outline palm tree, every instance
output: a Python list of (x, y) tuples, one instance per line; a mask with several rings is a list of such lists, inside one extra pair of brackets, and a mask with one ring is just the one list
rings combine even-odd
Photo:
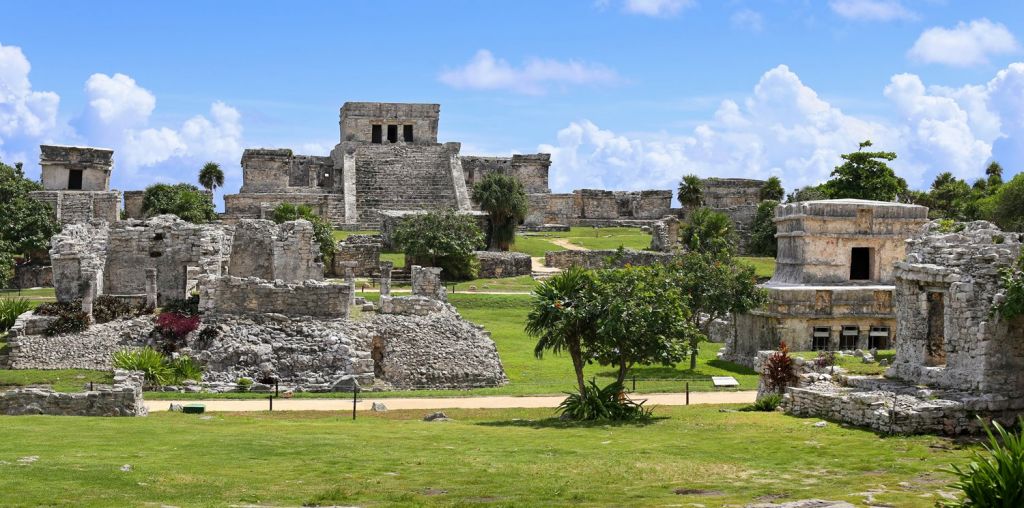
[(583, 373), (585, 362), (583, 341), (586, 336), (594, 334), (596, 330), (594, 314), (584, 299), (593, 282), (590, 272), (577, 266), (573, 266), (542, 283), (534, 291), (532, 306), (526, 320), (525, 331), (531, 336), (538, 338), (534, 353), (537, 358), (542, 358), (545, 351), (549, 350), (557, 354), (563, 351), (568, 352), (572, 361), (580, 395), (585, 397), (586, 389)]
[(735, 236), (735, 229), (730, 219), (726, 214), (706, 208), (698, 208), (689, 215), (687, 223), (680, 228), (679, 235), (680, 239), (689, 250), (710, 253), (730, 253), (734, 252)]
[(507, 251), (514, 242), (516, 227), (526, 217), (528, 201), (521, 182), (516, 178), (506, 173), (488, 173), (484, 178), (473, 187), (472, 199), (490, 216), (489, 247), (496, 250)]
[(702, 188), (702, 181), (698, 176), (690, 174), (683, 177), (678, 188), (678, 200), (688, 211), (696, 208), (702, 205), (703, 201)]
[(987, 167), (985, 172), (988, 180), (987, 182), (989, 186), (997, 186), (1003, 183), (1002, 179), (1003, 169), (999, 163), (994, 161)]
[(210, 161), (205, 164), (200, 171), (198, 181), (206, 190), (212, 193), (215, 189), (224, 185), (224, 174), (218, 163)]
[(781, 201), (785, 195), (783, 187), (782, 187), (780, 178), (776, 176), (771, 176), (765, 183), (760, 190), (760, 200), (763, 201), (769, 200), (774, 201)]

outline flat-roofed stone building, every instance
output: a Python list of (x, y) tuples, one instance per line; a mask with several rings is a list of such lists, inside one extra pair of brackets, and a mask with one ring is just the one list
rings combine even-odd
[(51, 145), (40, 145), (40, 161), (42, 182), (44, 190), (31, 192), (32, 197), (50, 204), (58, 221), (62, 224), (88, 223), (94, 220), (111, 222), (119, 220), (120, 192), (109, 188), (113, 162), (113, 150), (101, 148)]
[(751, 362), (759, 350), (775, 349), (782, 340), (794, 350), (891, 348), (895, 335), (895, 313), (893, 303), (895, 264), (905, 256), (906, 240), (920, 233), (923, 225), (928, 222), (926, 206), (850, 199), (801, 202), (779, 205), (775, 212), (778, 246), (776, 270), (771, 280), (763, 286), (769, 293), (769, 304), (748, 314), (735, 316), (735, 328), (727, 338), (727, 356), (736, 361)]

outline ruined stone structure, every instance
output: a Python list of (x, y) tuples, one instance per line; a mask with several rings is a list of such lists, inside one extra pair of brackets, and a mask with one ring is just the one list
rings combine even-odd
[(333, 261), (333, 275), (340, 276), (345, 274), (345, 263), (355, 263), (352, 268), (354, 277), (371, 277), (379, 275), (380, 256), (382, 245), (382, 239), (380, 235), (349, 235), (346, 239), (338, 242), (337, 249)]
[(115, 370), (113, 384), (108, 386), (94, 386), (93, 390), (76, 393), (56, 392), (48, 388), (27, 387), (0, 392), (0, 414), (9, 415), (104, 416), (146, 416), (148, 412), (144, 404), (142, 395), (143, 373)]
[(612, 259), (617, 260), (612, 266), (621, 267), (626, 265), (645, 266), (670, 262), (675, 258), (675, 254), (649, 251), (639, 251), (626, 249), (620, 258), (617, 250), (570, 250), (545, 252), (545, 266), (564, 269), (574, 265), (589, 269), (597, 269), (605, 267), (607, 260)]
[(883, 202), (844, 199), (801, 202), (781, 205), (776, 210), (778, 249), (776, 270), (771, 280), (763, 286), (769, 293), (769, 302), (765, 308), (735, 317), (735, 333), (727, 337), (727, 359), (749, 365), (758, 350), (774, 349), (783, 340), (795, 351), (824, 349), (847, 350), (891, 347), (895, 337), (894, 288), (894, 264), (905, 254), (905, 240), (918, 234), (927, 220), (927, 208), (921, 206)]
[(528, 254), (513, 252), (478, 251), (474, 253), (479, 263), (478, 278), (493, 278), (512, 277), (528, 275), (532, 275), (532, 259)]
[(340, 141), (328, 157), (298, 155), (287, 149), (246, 149), (242, 157), (243, 185), (238, 194), (225, 196), (225, 219), (263, 218), (281, 202), (310, 205), (316, 213), (336, 226), (351, 228), (381, 228), (381, 212), (434, 210), (448, 208), (467, 211), (475, 207), (470, 198), (471, 187), (493, 171), (511, 174), (522, 182), (529, 196), (531, 211), (526, 220), (527, 225), (558, 224), (617, 225), (624, 223), (647, 223), (668, 213), (672, 197), (671, 190), (626, 192), (582, 190), (567, 194), (551, 194), (548, 184), (549, 154), (519, 154), (508, 157), (461, 156), (459, 142), (439, 143), (437, 137), (440, 109), (437, 104), (374, 103), (346, 102), (340, 110)]
[(197, 286), (200, 298), (200, 308), (209, 312), (225, 314), (265, 314), (269, 313), (295, 317), (306, 316), (331, 319), (348, 317), (354, 289), (348, 285), (327, 283), (310, 280), (296, 284), (291, 284), (280, 281), (270, 281), (254, 277), (243, 278), (231, 276), (222, 277), (204, 276), (199, 279)]
[(300, 282), (308, 280), (324, 280), (324, 265), (320, 257), (319, 245), (315, 238), (312, 224), (304, 219), (277, 224), (268, 220), (242, 220), (234, 228), (227, 275), (238, 277), (254, 277), (270, 281)]
[(31, 192), (32, 197), (51, 205), (57, 219), (62, 225), (66, 224), (87, 223), (91, 221), (104, 221), (113, 222), (118, 220), (121, 195), (119, 191), (109, 189), (113, 151), (108, 149), (84, 147), (41, 145), (40, 164), (44, 190)]

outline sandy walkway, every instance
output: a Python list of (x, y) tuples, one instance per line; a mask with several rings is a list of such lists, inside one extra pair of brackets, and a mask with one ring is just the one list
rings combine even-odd
[[(382, 402), (390, 410), (400, 409), (427, 410), (457, 408), (473, 409), (486, 408), (555, 408), (565, 396), (536, 396), (514, 397), (507, 396), (431, 398), (374, 398), (372, 393), (360, 394), (357, 410), (364, 411), (369, 410), (373, 402)], [(181, 404), (198, 403), (206, 405), (206, 411), (266, 411), (270, 403), (265, 399), (244, 400), (202, 400), (180, 401), (162, 400), (145, 402), (149, 411), (166, 411), (171, 403)], [(288, 399), (276, 398), (274, 402), (274, 411), (350, 411), (352, 407), (351, 398), (325, 399)], [(737, 391), (733, 392), (695, 392), (690, 394), (690, 404), (753, 403), (756, 395), (756, 391)], [(685, 393), (658, 393), (654, 394), (637, 394), (634, 398), (647, 400), (647, 405), (665, 405), (670, 406), (685, 405)]]
[(587, 248), (571, 242), (567, 239), (563, 238), (544, 238), (549, 242), (564, 248), (567, 250), (589, 250)]

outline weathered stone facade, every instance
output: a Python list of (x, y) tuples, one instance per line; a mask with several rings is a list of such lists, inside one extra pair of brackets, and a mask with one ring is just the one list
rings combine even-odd
[(348, 317), (353, 293), (353, 287), (343, 284), (334, 284), (308, 280), (298, 284), (290, 284), (279, 281), (270, 281), (254, 277), (243, 278), (231, 276), (201, 276), (199, 280), (198, 289), (200, 297), (200, 308), (212, 313), (229, 314), (278, 314), (288, 316), (306, 316), (330, 319)]
[(142, 395), (143, 373), (115, 370), (113, 384), (109, 386), (95, 386), (93, 390), (74, 393), (56, 392), (48, 388), (21, 388), (0, 392), (0, 414), (9, 415), (48, 415), (71, 416), (144, 416), (148, 414)]
[(702, 180), (702, 196), (703, 206), (727, 215), (733, 223), (739, 242), (737, 246), (740, 253), (747, 253), (747, 244), (756, 213), (757, 208), (761, 201), (761, 191), (766, 182), (762, 180), (735, 178), (708, 178)]
[(670, 213), (673, 194), (670, 190), (618, 191), (589, 189), (580, 189), (567, 194), (528, 194), (528, 212), (523, 224), (527, 226), (538, 226), (546, 224), (555, 224), (593, 226), (633, 226), (646, 225)]
[(308, 280), (322, 280), (324, 276), (324, 266), (320, 256), (319, 245), (315, 238), (312, 223), (305, 220), (292, 221), (278, 224), (268, 220), (254, 220), (246, 219), (238, 222), (234, 228), (227, 274), (236, 277), (255, 277), (269, 281), (300, 282)]
[(119, 207), (122, 194), (118, 191), (47, 191), (35, 191), (28, 193), (34, 198), (50, 205), (59, 223), (63, 225), (85, 223), (96, 221), (113, 222), (119, 220)]
[(548, 175), (550, 164), (550, 154), (541, 153), (527, 155), (515, 154), (510, 157), (492, 157), (462, 156), (461, 160), (467, 188), (471, 189), (477, 183), (483, 180), (486, 175), (492, 173), (502, 173), (512, 175), (521, 182), (527, 194), (544, 194), (552, 192), (548, 186)]
[(795, 351), (818, 349), (845, 350), (892, 347), (896, 322), (892, 297), (894, 289), (893, 265), (904, 256), (905, 240), (919, 233), (922, 225), (927, 222), (927, 208), (915, 205), (857, 200), (822, 200), (779, 205), (776, 210), (778, 249), (776, 269), (772, 278), (764, 287), (768, 291), (769, 302), (764, 308), (735, 317), (735, 340), (727, 345), (726, 359), (747, 364), (758, 350), (773, 349), (783, 340)]
[(109, 189), (113, 150), (99, 148), (46, 145), (40, 145), (41, 176), (44, 190), (31, 192), (31, 196), (50, 205), (57, 219), (62, 225), (100, 221), (114, 222), (118, 220), (121, 195), (119, 191)]
[(378, 235), (349, 235), (346, 239), (338, 242), (337, 249), (333, 261), (333, 275), (338, 276), (344, 276), (346, 263), (356, 263), (352, 268), (354, 277), (371, 277), (379, 275), (380, 256), (382, 245), (382, 237)]
[(675, 254), (648, 251), (624, 250), (620, 259), (617, 250), (566, 250), (564, 251), (550, 251), (545, 254), (545, 266), (564, 269), (574, 265), (589, 269), (605, 268), (608, 259), (618, 258), (613, 267), (621, 267), (626, 265), (643, 266), (668, 263), (675, 258)]
[(479, 263), (478, 278), (491, 278), (514, 277), (532, 274), (532, 259), (528, 254), (513, 252), (478, 251), (474, 253)]
[(25, 264), (20, 264), (15, 266), (14, 276), (7, 287), (12, 288), (53, 287), (52, 266)]

